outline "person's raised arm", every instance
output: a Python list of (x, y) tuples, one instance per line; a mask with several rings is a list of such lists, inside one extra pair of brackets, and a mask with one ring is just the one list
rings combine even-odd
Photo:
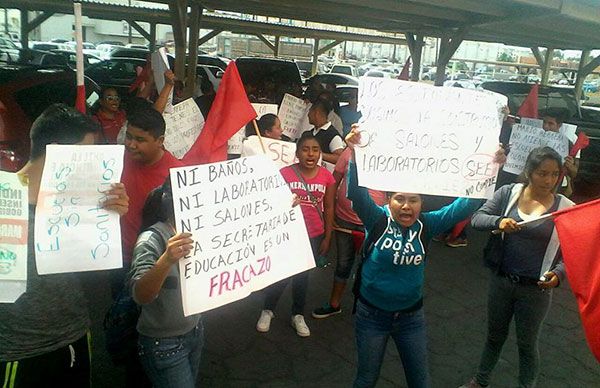
[(170, 70), (166, 70), (164, 74), (165, 84), (153, 106), (155, 110), (162, 114), (165, 109), (170, 97), (173, 90), (176, 78), (174, 73)]
[(146, 304), (150, 303), (157, 297), (168, 274), (172, 265), (176, 264), (180, 259), (188, 255), (191, 251), (193, 247), (193, 242), (189, 233), (180, 233), (168, 239), (166, 251), (161, 254), (157, 261), (153, 261), (159, 253), (145, 247), (149, 244), (143, 244), (137, 247), (134, 253), (134, 263), (132, 267), (133, 290), (132, 295), (137, 304)]
[(385, 213), (382, 208), (375, 204), (368, 192), (368, 188), (360, 187), (358, 183), (357, 168), (354, 159), (354, 149), (356, 145), (360, 143), (360, 133), (357, 126), (353, 126), (352, 130), (346, 137), (346, 142), (352, 150), (352, 156), (349, 162), (348, 168), (347, 191), (347, 196), (352, 202), (352, 207), (359, 217), (367, 230), (371, 230), (376, 223)]

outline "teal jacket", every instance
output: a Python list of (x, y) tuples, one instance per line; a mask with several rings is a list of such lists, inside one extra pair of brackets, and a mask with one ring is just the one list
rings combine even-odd
[(409, 309), (421, 302), (423, 293), (424, 270), (428, 245), (431, 238), (451, 228), (457, 223), (467, 218), (482, 205), (483, 200), (459, 198), (452, 203), (438, 210), (422, 213), (414, 224), (406, 229), (392, 219), (388, 205), (378, 206), (372, 200), (366, 188), (358, 186), (356, 164), (352, 160), (349, 164), (348, 181), (348, 197), (352, 202), (353, 209), (362, 221), (368, 236), (379, 219), (387, 216), (387, 227), (383, 235), (378, 238), (373, 248), (364, 259), (362, 267), (362, 278), (360, 288), (360, 297), (379, 309), (387, 311), (399, 311)]

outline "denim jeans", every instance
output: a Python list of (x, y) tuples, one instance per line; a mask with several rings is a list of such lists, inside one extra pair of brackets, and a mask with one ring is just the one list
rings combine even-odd
[(508, 335), (510, 324), (514, 316), (519, 358), (519, 387), (522, 388), (535, 386), (539, 371), (539, 357), (538, 342), (541, 326), (548, 312), (552, 296), (551, 290), (543, 291), (535, 285), (525, 285), (514, 283), (508, 278), (492, 274), (490, 280), (488, 299), (488, 331), (487, 338), (476, 379), (482, 385), (489, 385), (491, 374), (499, 358), (504, 343)]
[(378, 379), (388, 340), (391, 335), (395, 343), (403, 366), (408, 387), (413, 388), (429, 387), (430, 383), (427, 356), (426, 328), (423, 308), (408, 313), (396, 312), (387, 312), (367, 305), (358, 299), (355, 320), (355, 328), (358, 356), (358, 370), (354, 384), (354, 388), (374, 387)]
[(196, 387), (196, 382), (204, 340), (204, 332), (201, 320), (196, 327), (189, 332), (181, 336), (161, 338), (153, 338), (139, 334), (138, 347), (138, 355), (146, 373), (155, 388), (192, 388)]
[[(293, 302), (292, 307), (292, 315), (304, 315), (305, 304), (308, 285), (308, 271), (304, 271), (289, 278), (284, 279), (267, 287), (265, 290), (265, 298), (264, 309), (274, 311), (276, 306), (286, 287), (289, 282), (292, 281), (292, 298)], [(309, 239), (314, 256), (318, 255), (319, 246), (325, 235), (321, 235)]]
[[(350, 276), (357, 253), (354, 246), (354, 240), (352, 234), (335, 230), (334, 235), (337, 251), (337, 260), (334, 275), (334, 281), (340, 283), (346, 283)], [(336, 217), (336, 223), (339, 227), (351, 230), (364, 231), (363, 225), (358, 225), (348, 222)]]

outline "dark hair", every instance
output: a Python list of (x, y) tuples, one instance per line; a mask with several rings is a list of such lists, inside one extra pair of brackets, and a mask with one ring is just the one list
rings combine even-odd
[(319, 144), (319, 148), (320, 148), (320, 144), (317, 139), (315, 135), (311, 131), (307, 131), (303, 133), (297, 141), (296, 147), (297, 153), (301, 148), (307, 140), (314, 140)]
[(174, 211), (173, 200), (170, 176), (168, 176), (162, 185), (153, 189), (147, 196), (142, 212), (142, 221), (140, 233), (146, 230), (151, 226), (158, 222), (170, 223), (174, 223)]
[(540, 112), (540, 117), (551, 117), (555, 118), (556, 121), (561, 124), (568, 120), (571, 116), (571, 114), (569, 110), (565, 108), (560, 108), (554, 107), (556, 108), (549, 108), (545, 109)]
[(164, 135), (166, 126), (163, 115), (150, 106), (146, 106), (139, 104), (132, 109), (130, 108), (127, 115), (128, 124), (141, 129), (151, 134), (154, 138), (158, 138)]
[(532, 150), (529, 154), (526, 160), (525, 165), (523, 173), (527, 183), (531, 175), (545, 160), (555, 160), (560, 169), (562, 165), (562, 158), (553, 148), (546, 146), (544, 147), (539, 147)]
[(45, 109), (37, 119), (33, 123), (31, 127), (30, 134), (31, 145), (30, 160), (34, 160), (44, 155), (46, 150), (46, 146), (53, 143), (62, 144), (75, 144), (81, 142), (88, 133), (94, 134), (100, 131), (99, 124), (66, 104), (61, 103), (54, 104)]
[(259, 129), (260, 135), (264, 136), (266, 132), (271, 130), (275, 123), (278, 118), (278, 116), (274, 114), (265, 114), (257, 121), (257, 125)]
[(329, 104), (330, 108), (330, 112), (332, 110), (336, 112), (337, 114), (339, 111), (340, 107), (338, 99), (334, 93), (328, 90), (326, 90), (319, 94), (319, 95), (316, 100), (320, 100), (324, 101)]
[(201, 92), (204, 94), (213, 94), (214, 92), (214, 87), (212, 83), (205, 77), (201, 77), (200, 88)]
[(321, 99), (317, 99), (312, 105), (310, 109), (314, 110), (318, 110), (322, 112), (327, 117), (332, 110), (332, 104), (328, 101)]

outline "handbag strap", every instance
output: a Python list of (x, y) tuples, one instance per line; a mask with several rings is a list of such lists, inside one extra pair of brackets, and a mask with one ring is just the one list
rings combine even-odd
[(324, 218), (321, 210), (318, 206), (318, 202), (317, 200), (309, 189), (307, 184), (297, 167), (297, 165), (293, 165), (292, 168), (295, 173), (304, 186), (305, 191), (306, 191), (311, 202), (317, 211), (322, 222), (323, 224), (324, 222)]

